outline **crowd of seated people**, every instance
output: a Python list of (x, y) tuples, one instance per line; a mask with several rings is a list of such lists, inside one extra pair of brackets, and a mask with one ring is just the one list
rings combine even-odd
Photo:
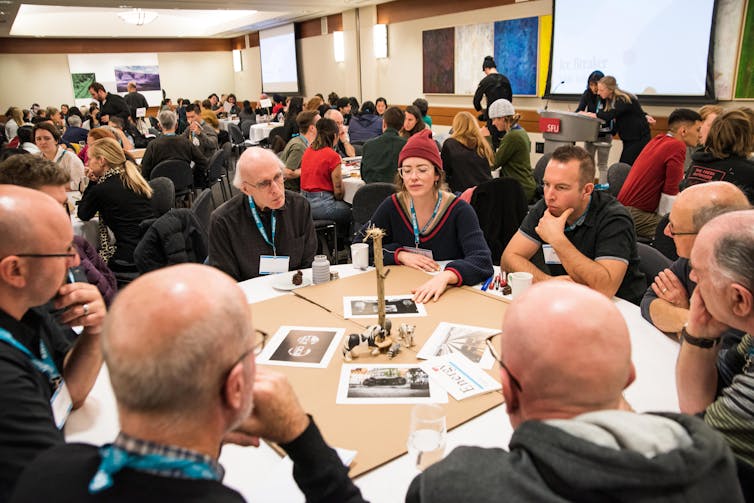
[[(754, 326), (754, 215), (750, 209), (754, 185), (754, 121), (750, 109), (715, 110), (707, 126), (690, 113), (676, 152), (697, 144), (663, 232), (674, 241), (680, 259), (651, 279), (643, 276), (633, 214), (618, 199), (594, 186), (594, 157), (578, 145), (557, 148), (544, 169), (541, 200), (536, 200), (528, 136), (508, 99), (489, 104), (489, 119), (503, 135), (496, 152), (479, 121), (466, 111), (456, 114), (447, 140), (438, 143), (426, 99), (419, 98), (403, 110), (380, 98), (362, 103), (335, 95), (275, 97), (267, 115), (283, 117), (277, 148), (248, 147), (237, 160), (234, 176), (235, 195), (215, 209), (209, 221), (207, 266), (180, 266), (146, 274), (118, 294), (114, 274), (133, 267), (135, 249), (144, 231), (142, 223), (155, 217), (150, 176), (159, 161), (178, 158), (192, 163), (197, 188), (222, 140), (221, 120), (257, 118), (252, 101), (211, 93), (205, 100), (165, 102), (148, 136), (140, 166), (131, 155), (141, 130), (130, 108), (143, 103), (131, 88), (123, 109), (113, 94), (92, 86), (93, 103), (86, 107), (10, 107), (2, 130), (10, 157), (0, 164), (0, 284), (0, 409), (24, 411), (10, 418), (0, 414), (0, 458), (10, 460), (0, 476), (0, 501), (90, 501), (100, 496), (137, 498), (144, 482), (159, 496), (240, 500), (236, 493), (222, 485), (217, 456), (222, 438), (261, 437), (278, 442), (294, 461), (296, 481), (310, 501), (362, 501), (361, 496), (282, 376), (254, 368), (253, 359), (231, 362), (255, 341), (248, 309), (233, 282), (275, 272), (262, 257), (284, 259), (287, 271), (311, 266), (318, 244), (313, 220), (335, 220), (347, 245), (353, 209), (343, 199), (342, 159), (363, 151), (361, 170), (364, 182), (395, 182), (396, 193), (380, 203), (369, 222), (385, 230), (384, 262), (434, 273), (411, 290), (416, 302), (437, 302), (450, 287), (479, 284), (493, 274), (493, 257), (474, 208), (459, 194), (492, 180), (492, 169), (518, 182), (532, 207), (499, 259), (502, 270), (531, 272), (535, 286), (511, 306), (505, 317), (500, 376), (515, 440), (510, 452), (462, 447), (413, 480), (406, 501), (491, 501), (506, 493), (528, 501), (552, 493), (569, 500), (608, 498), (627, 484), (611, 470), (612, 463), (643, 469), (630, 482), (634, 501), (687, 496), (714, 497), (721, 483), (730, 502), (752, 497), (754, 401), (749, 364)], [(640, 305), (643, 317), (682, 343), (677, 369), (680, 414), (638, 414), (628, 410), (620, 392), (634, 379), (626, 330), (609, 298), (615, 296)], [(104, 450), (65, 444), (52, 403), (62, 379), (69, 388), (74, 409), (83, 403), (101, 366), (104, 351), (122, 420), (120, 437)], [(157, 388), (172, 389), (180, 381), (197, 415), (186, 417), (182, 435), (148, 435), (143, 428), (144, 403), (161, 411), (151, 418), (171, 417), (185, 406)], [(210, 474), (205, 477), (174, 476), (172, 450), (155, 470), (144, 470), (139, 460), (173, 445), (183, 449)], [(67, 192), (82, 191), (75, 214), (83, 221), (99, 216), (98, 243), (72, 237)], [(205, 358), (213, 336), (235, 336), (197, 376), (170, 374), (189, 358)], [(222, 417), (208, 433), (213, 455), (193, 451), (196, 429), (208, 417)], [(47, 346), (56, 380), (25, 362)], [(582, 446), (571, 462), (589, 467), (590, 481), (563, 467), (568, 446)], [(60, 284), (68, 269), (82, 264), (88, 283)], [(587, 348), (581, 361), (559, 358), (577, 338)], [(222, 400), (205, 390), (205, 376), (223, 384)], [(223, 318), (197, 340), (192, 328)], [(653, 474), (661, 468), (674, 483), (659, 487)], [(534, 315), (556, 329), (548, 331), (525, 322)], [(617, 448), (594, 441), (593, 433), (616, 440)], [(150, 359), (170, 367), (150, 375)], [(587, 356), (610, 354), (598, 366)], [(125, 453), (124, 462), (112, 467), (112, 459)], [(44, 257), (44, 268), (26, 265)], [(644, 152), (632, 143), (637, 163)], [(485, 484), (468, 483), (471, 472)], [(185, 283), (186, 292), (165, 285)], [(642, 438), (627, 441), (627, 430)], [(138, 352), (147, 343), (155, 352)], [(84, 326), (79, 336), (69, 326)]]

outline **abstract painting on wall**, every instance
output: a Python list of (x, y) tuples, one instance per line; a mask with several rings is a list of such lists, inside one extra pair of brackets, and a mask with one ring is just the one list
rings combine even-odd
[(455, 28), (450, 28), (422, 31), (423, 72), (423, 93), (454, 93), (454, 60)]
[(494, 54), (498, 71), (509, 77), (514, 95), (536, 95), (537, 91), (538, 26), (538, 17), (523, 18), (494, 22)]
[(494, 55), (493, 34), (493, 23), (467, 25), (456, 27), (455, 38), (455, 94), (469, 95), (475, 93), (479, 82), (484, 77), (481, 66), (485, 56)]
[(118, 92), (126, 92), (128, 82), (135, 81), (138, 91), (158, 91), (161, 89), (159, 72), (159, 66), (149, 66), (139, 65), (137, 66), (115, 66), (114, 70), (115, 74), (116, 87)]
[(735, 99), (750, 99), (754, 98), (754, 2), (749, 2), (743, 27), (736, 85)]

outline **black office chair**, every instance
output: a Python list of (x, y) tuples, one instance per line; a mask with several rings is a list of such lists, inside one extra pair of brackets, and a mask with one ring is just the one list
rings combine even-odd
[(158, 217), (168, 212), (175, 205), (175, 186), (170, 178), (162, 177), (153, 178), (148, 182), (153, 191), (150, 203), (155, 212), (155, 216)]
[(546, 167), (550, 160), (553, 155), (549, 153), (543, 155), (537, 162), (533, 171), (533, 174), (536, 184), (535, 192), (533, 197), (532, 202), (535, 202), (542, 198), (544, 194), (543, 185), (543, 179)]
[(640, 260), (639, 267), (640, 271), (645, 274), (645, 279), (648, 288), (653, 283), (656, 276), (663, 270), (669, 267), (673, 262), (660, 252), (647, 244), (637, 242), (637, 248)]
[(371, 218), (378, 206), (388, 197), (395, 193), (395, 185), (391, 183), (379, 182), (375, 182), (364, 185), (358, 189), (354, 195), (352, 204), (353, 218), (353, 226), (354, 232), (358, 232)]
[(200, 228), (203, 232), (205, 238), (208, 238), (210, 219), (211, 214), (214, 208), (214, 203), (211, 189), (205, 189), (199, 194), (191, 208), (191, 211), (195, 216)]
[(631, 168), (631, 165), (619, 162), (609, 166), (607, 174), (607, 178), (609, 186), (608, 191), (615, 197), (617, 197), (626, 179)]
[(476, 187), (471, 199), (471, 205), (474, 209), (478, 217), (480, 226), (492, 255), (494, 265), (499, 265), (502, 253), (510, 240), (517, 231), (528, 211), (526, 199), (523, 189), (517, 180), (508, 177), (504, 177), (484, 182)]
[(171, 265), (185, 263), (203, 263), (206, 259), (208, 250), (206, 234), (202, 229), (192, 209), (181, 208), (172, 210), (155, 220), (147, 230), (134, 251), (134, 260), (138, 271), (142, 274)]
[(231, 182), (231, 174), (235, 172), (236, 159), (233, 153), (233, 147), (229, 142), (223, 145), (222, 149), (225, 153), (225, 160), (226, 162), (224, 167), (225, 171), (225, 180), (227, 184), (228, 190), (228, 194), (229, 198), (233, 196), (233, 192)]
[(338, 250), (337, 227), (336, 222), (332, 220), (320, 220), (316, 219), (313, 221), (318, 241), (318, 247), (317, 254), (322, 254), (328, 256), (331, 264), (338, 264)]
[(250, 139), (250, 130), (252, 125), (256, 124), (256, 120), (254, 119), (247, 119), (240, 122), (240, 129), (245, 139)]
[(229, 198), (226, 192), (226, 188), (223, 182), (223, 179), (226, 175), (226, 156), (227, 150), (224, 148), (216, 151), (209, 160), (208, 176), (210, 193), (212, 200), (213, 206), (215, 205), (214, 196), (212, 193), (213, 186), (219, 183), (223, 200), (223, 202), (227, 201)]
[(191, 167), (187, 161), (177, 160), (165, 160), (156, 165), (150, 174), (150, 180), (160, 177), (164, 177), (168, 178), (173, 182), (175, 189), (175, 205), (177, 208), (179, 199), (183, 201), (190, 207), (193, 201), (194, 193), (194, 179)]

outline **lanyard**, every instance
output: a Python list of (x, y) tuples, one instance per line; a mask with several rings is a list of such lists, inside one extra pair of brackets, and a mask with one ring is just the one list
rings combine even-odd
[(62, 377), (46, 346), (40, 337), (40, 354), (42, 359), (38, 358), (27, 348), (17, 340), (6, 330), (0, 328), (0, 340), (17, 349), (26, 355), (30, 360), (33, 366), (40, 372), (46, 376), (51, 386), (56, 390), (62, 382)]
[(253, 198), (249, 196), (249, 206), (257, 227), (265, 242), (272, 247), (274, 256), (276, 256), (276, 248), (274, 243), (275, 239), (276, 225), (276, 218), (275, 211), (272, 209), (271, 224), (272, 241), (270, 240), (257, 211)]
[(424, 233), (429, 227), (435, 218), (438, 212), (441, 202), (442, 198), (442, 194), (440, 191), (438, 194), (438, 199), (433, 210), (432, 214), (430, 218), (425, 225), (420, 231), (418, 227), (418, 222), (413, 202), (413, 199), (411, 199), (410, 204), (410, 208), (413, 230), (415, 242), (415, 247), (418, 248), (420, 240), (420, 233)]
[(63, 150), (59, 153), (61, 154), (56, 158), (55, 162), (56, 164), (60, 163), (60, 162), (63, 158), (65, 156), (66, 152), (67, 151)]
[(95, 494), (112, 486), (114, 482), (112, 476), (123, 469), (128, 468), (141, 471), (172, 471), (187, 479), (220, 480), (221, 476), (214, 468), (207, 463), (195, 460), (183, 459), (157, 454), (149, 454), (143, 455), (131, 453), (115, 445), (106, 445), (98, 449), (102, 460), (97, 471), (89, 484), (89, 493)]

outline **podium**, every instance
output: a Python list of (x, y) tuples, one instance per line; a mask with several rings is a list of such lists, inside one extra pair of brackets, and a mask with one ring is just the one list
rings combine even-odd
[(544, 153), (551, 153), (560, 146), (573, 144), (575, 142), (596, 142), (598, 138), (599, 128), (603, 120), (572, 112), (554, 111), (540, 110), (539, 128), (545, 140)]

